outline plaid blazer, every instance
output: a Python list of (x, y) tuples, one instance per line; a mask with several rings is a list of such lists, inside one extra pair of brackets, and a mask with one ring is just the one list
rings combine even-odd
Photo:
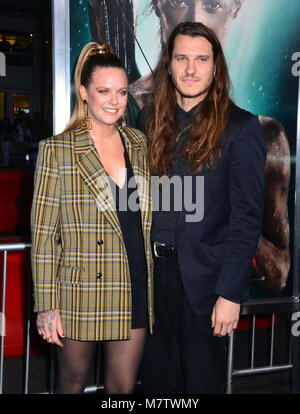
[[(131, 322), (131, 285), (127, 255), (113, 198), (107, 179), (107, 175), (99, 159), (96, 148), (89, 133), (85, 128), (78, 128), (44, 140), (40, 142), (34, 181), (34, 191), (31, 215), (32, 247), (32, 268), (35, 304), (34, 311), (42, 311), (59, 308), (65, 337), (77, 340), (120, 340), (130, 338)], [(153, 269), (150, 240), (151, 214), (150, 181), (145, 136), (138, 130), (118, 127), (123, 136), (137, 185), (141, 214), (148, 273), (148, 310), (150, 333), (153, 325)]]

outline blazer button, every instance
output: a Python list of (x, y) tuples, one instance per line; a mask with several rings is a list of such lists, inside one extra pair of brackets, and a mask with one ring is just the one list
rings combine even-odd
[(104, 241), (103, 243), (103, 240), (98, 240), (97, 243), (99, 245), (103, 245)]
[(102, 273), (100, 272), (98, 273), (97, 274), (97, 279), (100, 279), (102, 277)]

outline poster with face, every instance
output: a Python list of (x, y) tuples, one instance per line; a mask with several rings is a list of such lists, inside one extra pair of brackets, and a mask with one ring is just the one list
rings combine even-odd
[(146, 96), (151, 92), (153, 78), (162, 47), (175, 25), (183, 21), (200, 21), (215, 31), (223, 47), (228, 65), (233, 87), (232, 97), (237, 105), (257, 115), (262, 126), (264, 140), (267, 150), (265, 211), (261, 235), (256, 255), (253, 259), (253, 272), (251, 280), (251, 298), (263, 298), (293, 295), (293, 253), (295, 186), (295, 161), (297, 132), (298, 88), (299, 80), (292, 68), (294, 64), (292, 57), (300, 48), (299, 28), (300, 24), (300, 11), (297, 0), (212, 0), (70, 0), (70, 61), (72, 74), (79, 53), (84, 44), (92, 40), (110, 43), (115, 51), (126, 64), (129, 74), (130, 92), (141, 109), (144, 105)]

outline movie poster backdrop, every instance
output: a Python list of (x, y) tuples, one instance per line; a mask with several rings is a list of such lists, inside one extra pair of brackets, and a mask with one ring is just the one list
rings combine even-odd
[[(293, 259), (296, 147), (297, 137), (298, 92), (299, 74), (295, 67), (300, 46), (299, 28), (300, 24), (300, 11), (298, 0), (117, 0), (69, 0), (70, 18), (70, 76), (72, 80), (77, 58), (83, 46), (91, 40), (110, 43), (114, 50), (125, 63), (128, 69), (131, 94), (134, 98), (136, 112), (143, 106), (145, 99), (151, 91), (152, 80), (163, 43), (174, 26), (181, 21), (197, 20), (202, 22), (215, 30), (224, 49), (233, 86), (233, 99), (241, 107), (257, 115), (261, 123), (268, 154), (268, 166), (266, 170), (266, 205), (262, 232), (256, 256), (253, 260), (253, 274), (251, 280), (251, 299), (293, 296), (294, 283), (293, 270)], [(135, 127), (135, 114), (131, 121)], [(71, 96), (71, 107), (74, 102)]]

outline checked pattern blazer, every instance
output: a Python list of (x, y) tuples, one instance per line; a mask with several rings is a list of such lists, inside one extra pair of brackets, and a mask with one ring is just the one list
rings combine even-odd
[[(131, 285), (127, 255), (117, 214), (106, 174), (88, 130), (80, 127), (75, 129), (41, 141), (37, 160), (31, 218), (32, 242), (32, 268), (35, 304), (34, 311), (42, 311), (59, 308), (65, 337), (76, 340), (96, 341), (101, 340), (121, 340), (130, 338), (131, 322)], [(117, 127), (123, 136), (137, 184), (143, 231), (148, 273), (148, 312), (150, 333), (153, 325), (153, 269), (150, 240), (151, 214), (151, 188), (146, 149), (146, 138), (141, 132), (134, 129)], [(106, 178), (107, 185), (103, 184)]]

